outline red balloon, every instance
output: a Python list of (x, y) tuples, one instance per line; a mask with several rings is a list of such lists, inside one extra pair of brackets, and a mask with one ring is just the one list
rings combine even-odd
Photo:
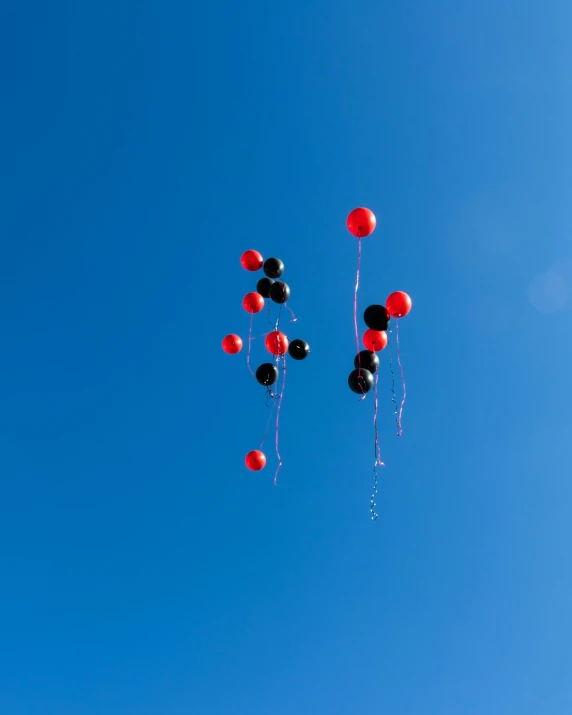
[(360, 238), (370, 235), (374, 230), (376, 226), (376, 218), (374, 214), (370, 209), (364, 208), (356, 208), (347, 216), (347, 228), (353, 235)]
[(262, 267), (263, 263), (263, 258), (261, 254), (257, 251), (253, 250), (247, 250), (242, 254), (241, 259), (241, 264), (244, 269), (253, 272), (258, 271)]
[(266, 336), (265, 345), (267, 349), (271, 354), (280, 356), (285, 354), (288, 349), (288, 338), (281, 331), (273, 331)]
[(407, 293), (400, 291), (392, 293), (387, 299), (386, 304), (386, 308), (388, 312), (392, 317), (399, 318), (403, 317), (410, 312), (412, 305), (411, 299)]
[(258, 313), (263, 309), (264, 305), (264, 298), (259, 293), (255, 292), (250, 292), (244, 297), (243, 302), (243, 306), (246, 311), (250, 313)]
[(223, 338), (222, 343), (222, 347), (224, 351), (228, 354), (236, 354), (242, 350), (243, 344), (242, 339), (238, 335), (234, 334), (229, 334)]
[(386, 347), (388, 340), (386, 331), (376, 331), (372, 329), (368, 329), (364, 334), (363, 339), (363, 343), (366, 348), (371, 351), (376, 352), (383, 350)]
[(258, 450), (252, 450), (246, 455), (245, 459), (246, 467), (252, 471), (258, 471), (264, 468), (266, 464), (266, 456), (262, 451)]

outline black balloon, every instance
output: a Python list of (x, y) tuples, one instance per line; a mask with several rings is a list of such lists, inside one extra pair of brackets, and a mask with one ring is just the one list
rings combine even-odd
[(270, 291), (273, 284), (274, 280), (268, 277), (266, 277), (259, 280), (257, 284), (257, 292), (265, 298), (270, 298)]
[(279, 304), (285, 303), (290, 297), (290, 289), (288, 285), (282, 281), (275, 281), (272, 285), (270, 289), (270, 298), (275, 302)]
[(368, 392), (373, 388), (374, 380), (372, 373), (368, 370), (362, 367), (360, 370), (357, 369), (351, 372), (348, 378), (348, 385), (352, 391), (358, 394), (364, 394)]
[(296, 360), (302, 360), (306, 358), (310, 352), (310, 348), (308, 343), (301, 339), (295, 339), (290, 343), (288, 348), (288, 352), (291, 357)]
[(385, 331), (388, 329), (389, 321), (389, 316), (385, 307), (385, 306), (375, 304), (369, 306), (364, 312), (364, 321), (368, 328), (377, 331)]
[(279, 373), (277, 368), (275, 364), (269, 363), (264, 363), (258, 367), (255, 374), (257, 381), (261, 384), (265, 386), (269, 386), (273, 384), (277, 381)]
[(284, 265), (282, 261), (278, 258), (269, 258), (263, 263), (263, 268), (265, 275), (271, 278), (279, 278), (283, 274), (284, 270)]
[(367, 370), (372, 373), (372, 374), (376, 372), (379, 366), (379, 357), (375, 352), (367, 350), (363, 350), (354, 359), (354, 367), (359, 368), (363, 368)]

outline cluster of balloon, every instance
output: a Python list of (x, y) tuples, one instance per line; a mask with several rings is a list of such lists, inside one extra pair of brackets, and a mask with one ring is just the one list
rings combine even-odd
[(403, 396), (399, 412), (395, 400), (394, 376), (390, 352), (390, 367), (392, 379), (392, 392), (399, 436), (402, 435), (401, 419), (406, 395), (406, 390), (399, 345), (398, 320), (409, 313), (412, 305), (410, 297), (406, 293), (399, 291), (390, 294), (384, 305), (378, 304), (370, 305), (364, 312), (363, 317), (366, 328), (362, 338), (364, 349), (360, 349), (358, 326), (358, 294), (361, 264), (361, 239), (372, 234), (376, 226), (376, 217), (370, 209), (360, 207), (351, 211), (347, 218), (347, 228), (358, 240), (358, 256), (353, 308), (355, 337), (357, 353), (354, 359), (354, 368), (348, 378), (348, 384), (351, 390), (360, 396), (360, 400), (365, 399), (367, 393), (374, 389), (374, 423), (375, 451), (373, 489), (370, 501), (370, 511), (372, 520), (376, 520), (378, 516), (376, 510), (377, 484), (377, 468), (384, 465), (381, 458), (378, 429), (378, 378), (379, 358), (378, 353), (384, 350), (388, 344), (388, 332), (391, 318), (395, 319), (395, 331), (398, 361), (403, 385)]
[[(282, 309), (284, 306), (290, 313), (292, 323), (298, 320), (287, 304), (291, 293), (290, 288), (281, 278), (284, 272), (284, 263), (278, 258), (273, 257), (265, 260), (259, 252), (254, 250), (246, 250), (241, 257), (241, 266), (249, 272), (256, 272), (263, 268), (265, 276), (258, 280), (255, 291), (250, 292), (245, 295), (242, 303), (244, 310), (250, 314), (250, 323), (248, 339), (247, 362), (248, 369), (260, 385), (266, 388), (266, 405), (271, 408), (262, 442), (259, 449), (253, 450), (246, 455), (245, 464), (252, 471), (259, 471), (265, 467), (267, 459), (262, 449), (268, 435), (271, 420), (275, 411), (275, 444), (277, 463), (274, 479), (275, 485), (282, 461), (279, 451), (279, 420), (286, 379), (286, 355), (297, 361), (303, 360), (310, 354), (310, 347), (305, 340), (297, 339), (291, 340), (279, 329)], [(262, 312), (266, 298), (279, 306), (277, 319), (273, 322), (271, 318), (271, 305), (269, 305), (269, 321), (273, 329), (263, 335), (266, 349), (274, 358), (274, 362), (263, 362), (254, 372), (250, 365), (251, 349), (252, 341), (253, 315)], [(241, 338), (235, 334), (228, 334), (222, 341), (223, 350), (229, 354), (237, 354), (244, 347)], [(273, 387), (279, 379), (282, 372), (282, 384), (279, 392), (274, 392)]]

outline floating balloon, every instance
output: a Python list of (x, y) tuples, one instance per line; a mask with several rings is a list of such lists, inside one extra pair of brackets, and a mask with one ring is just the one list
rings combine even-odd
[(288, 349), (289, 342), (285, 334), (279, 331), (273, 331), (268, 334), (265, 341), (265, 345), (267, 349), (271, 354), (280, 356), (285, 354)]
[(264, 277), (259, 280), (257, 284), (257, 292), (265, 298), (270, 298), (270, 291), (274, 280), (268, 277)]
[(309, 344), (305, 341), (301, 339), (294, 339), (290, 344), (288, 348), (288, 353), (293, 359), (298, 360), (303, 360), (308, 356), (310, 352), (310, 348)]
[(388, 329), (389, 321), (389, 315), (385, 306), (375, 304), (369, 306), (364, 312), (364, 321), (368, 328), (378, 331), (384, 331)]
[(250, 292), (244, 297), (243, 302), (243, 306), (246, 311), (253, 314), (259, 312), (263, 309), (264, 305), (264, 298), (259, 293), (255, 292)]
[(364, 394), (368, 392), (373, 388), (374, 380), (372, 373), (368, 370), (362, 367), (361, 369), (357, 369), (351, 372), (348, 378), (348, 384), (351, 390), (358, 394)]
[(224, 351), (228, 354), (237, 354), (241, 350), (243, 345), (242, 340), (238, 335), (234, 334), (230, 334), (223, 338), (222, 343), (222, 347)]
[(370, 235), (374, 230), (376, 226), (376, 218), (374, 214), (370, 209), (364, 208), (356, 208), (347, 216), (347, 229), (356, 237), (361, 238)]
[(245, 270), (253, 272), (258, 271), (262, 267), (263, 263), (263, 258), (261, 254), (257, 251), (253, 250), (247, 250), (242, 254), (241, 259), (241, 264)]
[(272, 300), (276, 303), (281, 304), (285, 303), (290, 297), (290, 288), (285, 282), (281, 281), (275, 281), (272, 285), (270, 289), (270, 296)]
[(379, 366), (379, 358), (376, 353), (370, 350), (362, 350), (354, 359), (354, 367), (363, 369), (364, 368), (373, 374), (376, 372)]
[(386, 347), (388, 340), (387, 335), (385, 331), (377, 331), (369, 329), (364, 333), (363, 340), (364, 345), (369, 351), (378, 352), (382, 350)]
[(407, 293), (400, 291), (392, 293), (387, 299), (386, 304), (387, 311), (392, 317), (399, 318), (406, 316), (410, 312), (412, 305), (411, 299)]
[(253, 471), (258, 471), (263, 469), (266, 464), (266, 457), (262, 451), (258, 450), (251, 450), (246, 456), (245, 461), (247, 468)]
[(258, 367), (255, 374), (256, 379), (260, 384), (266, 386), (270, 386), (274, 384), (277, 380), (279, 375), (278, 370), (275, 364), (271, 363), (264, 363)]
[(273, 257), (265, 260), (263, 269), (265, 274), (269, 277), (274, 279), (278, 278), (283, 274), (284, 270), (284, 263), (278, 258)]

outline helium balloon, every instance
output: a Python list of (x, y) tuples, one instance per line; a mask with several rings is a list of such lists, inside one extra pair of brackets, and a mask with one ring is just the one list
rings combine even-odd
[(356, 237), (361, 238), (370, 235), (374, 230), (376, 226), (376, 218), (373, 212), (366, 208), (356, 208), (347, 216), (347, 229)]
[(228, 354), (237, 354), (241, 350), (243, 345), (242, 340), (238, 335), (234, 334), (230, 334), (223, 338), (222, 343), (222, 347), (224, 351)]
[(388, 329), (389, 321), (389, 315), (387, 309), (381, 305), (374, 304), (369, 306), (364, 312), (364, 321), (368, 328), (377, 331), (384, 331)]
[(373, 374), (376, 372), (379, 366), (379, 358), (376, 353), (370, 350), (362, 350), (354, 359), (354, 367), (364, 369), (364, 368)]
[(264, 277), (259, 280), (257, 284), (257, 292), (265, 298), (270, 298), (270, 290), (274, 281), (268, 277)]
[(357, 369), (351, 372), (348, 378), (348, 384), (351, 390), (358, 394), (364, 394), (368, 392), (373, 388), (374, 380), (372, 373), (368, 370), (362, 367), (361, 369)]
[(275, 383), (278, 378), (279, 373), (277, 367), (272, 363), (264, 363), (257, 368), (255, 375), (257, 380), (260, 384), (265, 386), (269, 386)]
[(258, 271), (262, 267), (263, 263), (263, 258), (261, 254), (257, 251), (253, 250), (247, 250), (242, 254), (241, 259), (241, 264), (245, 270), (253, 272)]
[(412, 305), (411, 299), (407, 293), (400, 291), (392, 293), (387, 299), (386, 306), (388, 313), (393, 317), (400, 318), (405, 316), (410, 312)]
[(262, 451), (258, 450), (252, 450), (246, 455), (245, 462), (248, 469), (252, 471), (258, 471), (264, 468), (266, 464), (266, 457)]
[(267, 349), (271, 354), (279, 356), (284, 355), (288, 348), (288, 338), (281, 331), (273, 331), (268, 334), (265, 341), (265, 345)]
[(290, 344), (288, 349), (288, 353), (293, 359), (298, 360), (303, 360), (308, 356), (310, 352), (310, 348), (309, 344), (305, 341), (301, 339), (294, 339)]
[(269, 277), (274, 279), (279, 278), (283, 274), (284, 270), (284, 265), (282, 261), (278, 258), (273, 258), (266, 259), (263, 269), (265, 274)]
[(363, 339), (363, 343), (366, 348), (374, 352), (378, 352), (382, 350), (386, 347), (388, 340), (387, 335), (385, 331), (376, 331), (369, 328), (364, 334)]
[(272, 300), (276, 303), (281, 304), (285, 303), (290, 297), (290, 289), (288, 285), (282, 281), (275, 281), (272, 285), (270, 289), (270, 296)]
[(243, 302), (243, 306), (246, 311), (253, 314), (259, 312), (263, 309), (264, 305), (264, 299), (259, 293), (255, 292), (250, 292), (244, 297)]

